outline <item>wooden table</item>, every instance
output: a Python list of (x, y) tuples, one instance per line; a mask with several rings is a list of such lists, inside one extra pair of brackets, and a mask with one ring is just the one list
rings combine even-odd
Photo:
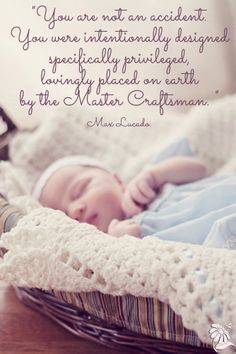
[(1, 282), (0, 283), (0, 354), (21, 354), (25, 353), (30, 354), (36, 354), (40, 353), (51, 354), (122, 354), (128, 354), (132, 351), (110, 349), (96, 343), (78, 338), (56, 324), (49, 319), (20, 303), (15, 293), (13, 288), (8, 286)]

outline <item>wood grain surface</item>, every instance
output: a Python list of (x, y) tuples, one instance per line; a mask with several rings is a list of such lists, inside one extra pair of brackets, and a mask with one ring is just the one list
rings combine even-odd
[(134, 353), (134, 351), (124, 350), (119, 350), (111, 349), (101, 345), (77, 337), (62, 328), (49, 319), (25, 306), (18, 299), (15, 294), (14, 289), (0, 282), (0, 354), (22, 354), (20, 353), (35, 354), (41, 353), (50, 354), (122, 354)]

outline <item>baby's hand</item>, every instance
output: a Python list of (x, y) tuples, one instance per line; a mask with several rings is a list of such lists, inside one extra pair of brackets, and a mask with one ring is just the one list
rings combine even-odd
[(152, 172), (151, 167), (150, 169), (141, 173), (130, 182), (127, 186), (124, 195), (122, 203), (122, 207), (124, 212), (127, 217), (135, 215), (143, 211), (146, 206), (153, 200), (157, 193), (156, 188), (157, 190), (157, 182)]
[(133, 236), (139, 238), (141, 237), (141, 229), (139, 225), (133, 220), (129, 219), (130, 220), (119, 221), (115, 219), (113, 219), (109, 225), (108, 228), (108, 234), (113, 235), (111, 236), (121, 237), (125, 235), (125, 234)]

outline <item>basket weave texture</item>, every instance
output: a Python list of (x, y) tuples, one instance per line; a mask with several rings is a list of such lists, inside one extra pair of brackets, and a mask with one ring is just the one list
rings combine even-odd
[(201, 348), (170, 341), (155, 338), (135, 333), (126, 329), (107, 322), (78, 309), (76, 307), (58, 299), (50, 293), (38, 289), (14, 288), (19, 299), (26, 305), (46, 315), (72, 333), (80, 337), (94, 341), (112, 348), (120, 349), (124, 350), (129, 348), (141, 353), (152, 353), (169, 354), (173, 353), (178, 354), (183, 353), (190, 354), (194, 353), (211, 354), (215, 352), (209, 348)]

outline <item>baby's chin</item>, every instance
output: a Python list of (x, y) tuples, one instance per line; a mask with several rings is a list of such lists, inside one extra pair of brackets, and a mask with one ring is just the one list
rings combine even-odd
[(111, 221), (117, 217), (100, 217), (102, 216), (98, 217), (97, 224), (95, 226), (101, 231), (105, 233), (109, 232), (108, 231), (108, 228)]
[(123, 216), (124, 215), (118, 214), (120, 215), (116, 215), (108, 219), (104, 220), (103, 221), (99, 226), (97, 226), (99, 230), (100, 230), (106, 233), (108, 232), (108, 229), (110, 224), (113, 220), (117, 220), (121, 221), (125, 219)]
[(109, 223), (105, 218), (98, 214), (97, 214), (93, 216), (89, 219), (84, 221), (87, 223), (94, 226), (100, 230), (100, 231), (107, 232), (108, 227)]
[(105, 233), (107, 233), (108, 229), (108, 227), (110, 223), (111, 219), (110, 221), (106, 220), (106, 221), (101, 222), (96, 225), (99, 230)]

